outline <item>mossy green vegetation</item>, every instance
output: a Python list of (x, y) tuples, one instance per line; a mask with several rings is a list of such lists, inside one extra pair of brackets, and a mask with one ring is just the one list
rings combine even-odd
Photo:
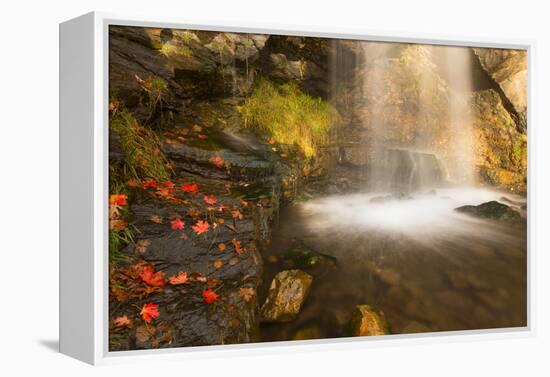
[(111, 116), (110, 121), (110, 129), (119, 135), (122, 149), (124, 154), (123, 169), (122, 175), (127, 179), (134, 179), (140, 181), (146, 178), (151, 178), (157, 180), (165, 180), (169, 179), (171, 174), (167, 167), (167, 161), (160, 148), (160, 141), (155, 132), (139, 124), (131, 112), (123, 108), (116, 110)]
[(276, 84), (264, 78), (259, 78), (252, 94), (245, 102), (241, 109), (247, 127), (255, 127), (279, 144), (296, 144), (307, 158), (315, 157), (318, 152), (319, 147), (328, 143), (331, 128), (340, 125), (340, 116), (332, 106), (322, 99), (312, 97), (303, 92), (296, 83), (290, 82), (282, 84)]

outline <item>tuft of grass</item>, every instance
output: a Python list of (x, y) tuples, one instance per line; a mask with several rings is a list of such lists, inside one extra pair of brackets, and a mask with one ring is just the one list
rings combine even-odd
[(171, 174), (166, 166), (168, 162), (164, 156), (160, 148), (160, 141), (154, 131), (142, 126), (128, 110), (121, 108), (112, 114), (110, 120), (109, 125), (111, 129), (120, 135), (122, 149), (124, 154), (124, 158), (121, 175), (126, 179), (134, 179), (140, 181), (146, 178), (151, 178), (157, 180), (168, 180)]
[(161, 54), (167, 57), (174, 56), (179, 56), (187, 58), (192, 57), (192, 50), (188, 47), (184, 45), (176, 45), (169, 42), (163, 44), (159, 51)]
[(119, 231), (115, 230), (109, 230), (109, 262), (111, 266), (116, 266), (121, 262), (126, 261), (128, 257), (123, 255), (121, 252), (122, 249), (128, 245), (134, 243), (133, 233), (131, 229), (128, 227), (123, 230)]
[(259, 78), (252, 94), (245, 102), (241, 109), (247, 127), (256, 127), (277, 143), (297, 145), (307, 158), (316, 157), (319, 147), (328, 143), (331, 128), (340, 125), (340, 117), (336, 110), (324, 100), (312, 97), (303, 92), (296, 83), (291, 82), (282, 84), (276, 84), (264, 78)]

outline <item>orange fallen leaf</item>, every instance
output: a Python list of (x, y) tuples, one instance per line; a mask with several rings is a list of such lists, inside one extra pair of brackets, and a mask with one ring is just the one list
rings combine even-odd
[(127, 205), (127, 195), (123, 194), (111, 194), (109, 198), (109, 204), (114, 205), (121, 206), (123, 206)]
[(224, 160), (219, 156), (214, 156), (216, 157), (212, 157), (210, 160), (216, 167), (221, 168), (225, 165), (225, 160)]
[(224, 251), (226, 248), (226, 247), (225, 243), (220, 243), (218, 244), (218, 248), (220, 251)]
[(144, 239), (136, 242), (135, 247), (135, 251), (139, 253), (145, 253), (148, 247), (150, 246), (151, 242), (150, 240)]
[(158, 310), (158, 304), (152, 303), (146, 303), (142, 308), (140, 314), (145, 322), (150, 323), (153, 319), (157, 318), (161, 315), (160, 314)]
[(174, 230), (184, 229), (185, 225), (185, 222), (180, 219), (175, 219), (170, 222), (171, 226), (171, 229)]
[(167, 180), (169, 181), (165, 181), (160, 184), (165, 187), (171, 188), (175, 187), (175, 186), (174, 182)]
[(186, 272), (179, 272), (177, 276), (175, 275), (169, 277), (169, 280), (170, 284), (174, 285), (178, 285), (187, 283), (188, 279)]
[(126, 221), (119, 219), (111, 219), (109, 223), (111, 231), (112, 230), (120, 231), (126, 228), (128, 224), (127, 223)]
[(202, 295), (204, 302), (208, 303), (206, 304), (211, 304), (218, 300), (218, 296), (212, 289), (202, 290)]
[(243, 299), (247, 302), (249, 302), (255, 294), (255, 290), (253, 288), (249, 288), (249, 287), (247, 288), (240, 288), (239, 291), (240, 294)]
[(201, 220), (200, 220), (191, 228), (198, 234), (202, 234), (208, 232), (209, 228), (209, 226), (208, 222)]
[(241, 242), (241, 241), (234, 239), (231, 241), (234, 246), (237, 253), (238, 254), (240, 255), (246, 251), (246, 249), (242, 247)]
[(149, 219), (153, 222), (157, 224), (162, 224), (163, 222), (162, 218), (158, 215), (154, 215), (149, 218)]
[(149, 266), (145, 266), (139, 276), (141, 280), (150, 285), (156, 287), (161, 287), (165, 285), (164, 273), (160, 271), (158, 272), (154, 272), (153, 267)]
[(194, 183), (186, 183), (181, 185), (181, 189), (186, 192), (189, 193), (196, 193), (199, 191), (199, 187), (198, 184)]
[(213, 205), (217, 203), (217, 199), (215, 195), (204, 195), (203, 199), (205, 202), (206, 203), (210, 205)]
[(125, 314), (124, 316), (120, 316), (114, 319), (113, 320), (112, 322), (114, 327), (117, 328), (128, 328), (132, 327), (132, 323)]
[(142, 185), (144, 189), (145, 188), (157, 188), (157, 182), (154, 180), (146, 180), (148, 181), (144, 181)]
[(216, 269), (218, 269), (222, 267), (223, 265), (223, 261), (218, 259), (213, 262), (213, 267)]
[(231, 212), (231, 213), (233, 217), (234, 218), (238, 218), (240, 220), (244, 219), (242, 214), (239, 210), (235, 210)]

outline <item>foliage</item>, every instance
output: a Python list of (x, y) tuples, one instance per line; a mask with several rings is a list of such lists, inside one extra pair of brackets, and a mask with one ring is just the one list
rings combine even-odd
[(302, 92), (296, 83), (275, 84), (264, 78), (259, 78), (256, 86), (252, 94), (245, 102), (241, 110), (247, 127), (256, 127), (265, 133), (277, 143), (282, 144), (292, 144), (297, 145), (306, 157), (310, 158), (316, 155), (320, 146), (328, 143), (331, 127), (340, 125), (340, 118), (336, 110), (325, 101), (319, 98), (314, 98)]
[(146, 178), (153, 178), (157, 180), (166, 180), (170, 178), (170, 173), (167, 167), (167, 161), (160, 148), (160, 141), (153, 131), (139, 124), (135, 117), (127, 109), (119, 109), (112, 114), (110, 120), (110, 129), (116, 132), (120, 137), (121, 144), (124, 155), (123, 169), (122, 176), (127, 179), (134, 179), (140, 181)]

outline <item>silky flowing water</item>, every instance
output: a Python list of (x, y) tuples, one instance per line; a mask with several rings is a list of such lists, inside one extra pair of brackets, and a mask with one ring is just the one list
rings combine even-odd
[(525, 198), (472, 187), (466, 188), (449, 188), (420, 191), (401, 198), (393, 198), (384, 194), (376, 193), (329, 196), (294, 205), (283, 210), (269, 247), (264, 251), (266, 288), (274, 275), (285, 267), (285, 256), (289, 249), (297, 244), (337, 262), (315, 266), (312, 273), (314, 279), (311, 291), (299, 316), (295, 321), (283, 324), (264, 324), (260, 330), (264, 341), (348, 336), (350, 315), (357, 304), (368, 304), (384, 312), (393, 334), (459, 330), (517, 327), (526, 325), (527, 273), (527, 247), (526, 222), (508, 223), (473, 218), (458, 213), (453, 209), (466, 204), (476, 205), (492, 200), (500, 201), (521, 212)]

